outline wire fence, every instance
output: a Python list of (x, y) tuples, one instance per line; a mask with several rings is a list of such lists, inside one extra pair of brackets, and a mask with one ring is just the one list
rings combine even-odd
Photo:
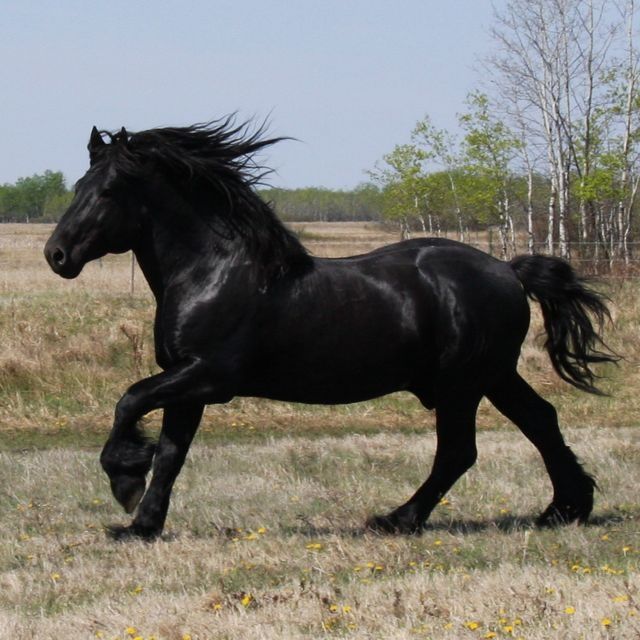
[[(618, 246), (609, 246), (599, 242), (569, 241), (567, 245), (569, 256), (569, 260), (578, 270), (582, 274), (588, 276), (596, 276), (603, 279), (619, 279), (640, 278), (640, 241), (631, 241), (626, 243), (626, 256)], [(486, 232), (471, 232), (466, 233), (465, 242), (500, 259), (508, 259), (516, 255), (529, 253), (529, 247), (525, 237), (520, 236), (516, 240), (516, 246), (505, 255), (498, 237)], [(562, 253), (560, 244), (556, 241), (551, 252), (546, 242), (536, 241), (533, 245), (533, 253), (560, 256)], [(453, 238), (455, 234), (443, 234)]]

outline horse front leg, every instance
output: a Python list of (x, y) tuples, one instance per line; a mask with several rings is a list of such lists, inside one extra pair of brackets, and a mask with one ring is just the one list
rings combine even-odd
[(223, 397), (212, 381), (211, 373), (201, 361), (194, 361), (168, 370), (140, 381), (131, 386), (116, 405), (114, 424), (101, 455), (101, 463), (110, 480), (113, 495), (128, 513), (132, 513), (145, 493), (146, 483), (146, 476), (151, 467), (156, 447), (145, 439), (137, 424), (139, 419), (150, 411), (160, 408), (166, 408), (176, 404), (182, 405), (193, 404), (203, 405), (212, 402), (226, 402), (230, 397)]
[(150, 540), (160, 535), (163, 529), (169, 505), (173, 485), (184, 463), (189, 448), (201, 420), (204, 404), (178, 404), (165, 407), (163, 415), (163, 423), (153, 462), (153, 471), (151, 480), (133, 521), (128, 527), (114, 526), (109, 528), (110, 535), (116, 539), (136, 537)]

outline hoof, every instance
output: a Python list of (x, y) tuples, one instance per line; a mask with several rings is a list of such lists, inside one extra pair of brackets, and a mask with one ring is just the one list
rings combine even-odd
[(161, 532), (160, 530), (154, 530), (134, 524), (128, 526), (116, 525), (109, 525), (105, 526), (105, 531), (108, 537), (115, 541), (124, 542), (130, 540), (140, 540), (150, 542), (156, 539), (160, 536)]
[(549, 528), (553, 528), (566, 525), (575, 522), (582, 524), (586, 523), (591, 511), (591, 505), (559, 504), (551, 503), (539, 517), (536, 522), (537, 527)]
[(146, 485), (144, 476), (140, 476), (118, 475), (111, 479), (111, 489), (114, 496), (124, 509), (126, 513), (131, 514), (136, 508), (145, 493)]
[(394, 535), (411, 535), (420, 533), (423, 527), (422, 523), (417, 522), (413, 519), (400, 516), (398, 512), (394, 511), (386, 515), (375, 515), (368, 519), (365, 524), (365, 528), (371, 531), (379, 534)]

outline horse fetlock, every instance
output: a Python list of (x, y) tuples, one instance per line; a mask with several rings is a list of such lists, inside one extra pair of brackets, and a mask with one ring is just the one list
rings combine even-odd
[(136, 508), (145, 493), (146, 487), (145, 476), (117, 475), (110, 478), (111, 489), (114, 496), (118, 502), (124, 509), (126, 513), (132, 513)]
[(577, 522), (581, 524), (586, 523), (593, 508), (593, 499), (586, 498), (576, 501), (560, 500), (554, 499), (553, 501), (537, 519), (536, 524), (541, 527), (555, 527)]
[(105, 527), (106, 532), (109, 537), (114, 540), (123, 542), (129, 540), (142, 540), (150, 542), (158, 538), (161, 533), (161, 529), (145, 527), (134, 522), (130, 526), (116, 525), (110, 525)]
[(420, 533), (424, 525), (424, 519), (419, 517), (415, 509), (412, 505), (405, 505), (385, 515), (375, 515), (368, 519), (365, 526), (369, 530), (381, 534), (415, 534)]

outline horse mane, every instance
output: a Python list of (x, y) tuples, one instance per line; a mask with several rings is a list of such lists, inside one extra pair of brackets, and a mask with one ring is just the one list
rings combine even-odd
[[(224, 198), (229, 206), (207, 209), (213, 219), (221, 221), (229, 232), (242, 238), (251, 256), (272, 274), (284, 273), (293, 265), (309, 264), (311, 260), (306, 250), (295, 235), (282, 224), (269, 204), (260, 198), (255, 189), (271, 171), (256, 161), (255, 154), (264, 148), (285, 139), (280, 137), (266, 138), (264, 124), (251, 132), (251, 122), (235, 123), (235, 114), (225, 118), (184, 127), (157, 128), (133, 133), (122, 130), (116, 133), (101, 131), (112, 141), (110, 147), (115, 153), (110, 154), (117, 170), (129, 176), (137, 176), (147, 172), (149, 159), (170, 180), (185, 193), (212, 190)], [(220, 225), (215, 225), (216, 230), (220, 235)]]

